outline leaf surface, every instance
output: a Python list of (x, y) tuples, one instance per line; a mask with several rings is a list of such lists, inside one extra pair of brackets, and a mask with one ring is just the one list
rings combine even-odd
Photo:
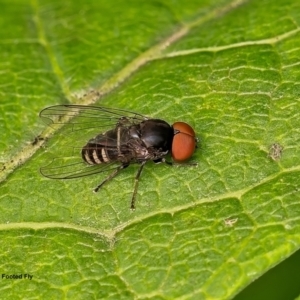
[[(3, 275), (22, 274), (22, 280), (2, 278), (0, 289), (5, 298), (79, 299), (230, 299), (255, 279), (299, 249), (300, 240), (299, 145), (300, 140), (299, 95), (300, 4), (295, 1), (201, 1), (113, 1), (65, 1), (61, 3), (50, 1), (14, 1), (2, 0), (0, 42), (3, 56), (0, 73), (2, 110), (0, 115), (1, 192), (0, 199), (1, 243), (0, 260)], [(180, 120), (192, 124), (201, 143), (192, 160), (198, 163), (198, 167), (172, 167), (147, 163), (139, 183), (136, 212), (129, 209), (137, 166), (131, 165), (94, 195), (91, 190), (102, 180), (96, 176), (60, 181), (45, 179), (39, 173), (39, 168), (60, 155), (69, 144), (60, 131), (52, 131), (37, 119), (38, 112), (46, 106), (71, 102), (87, 105), (91, 103), (135, 111), (148, 116), (164, 119), (170, 123)], [(30, 281), (24, 274), (34, 275)]]

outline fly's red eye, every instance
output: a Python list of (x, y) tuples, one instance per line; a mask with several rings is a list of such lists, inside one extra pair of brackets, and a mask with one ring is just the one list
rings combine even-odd
[(172, 146), (172, 156), (174, 161), (178, 162), (182, 162), (190, 158), (193, 154), (195, 150), (196, 146), (195, 132), (191, 126), (183, 122), (177, 122), (173, 124), (174, 134)]

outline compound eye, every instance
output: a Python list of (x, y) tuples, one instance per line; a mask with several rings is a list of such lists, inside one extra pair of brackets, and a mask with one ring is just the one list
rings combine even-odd
[(172, 145), (172, 157), (175, 162), (182, 162), (190, 158), (193, 154), (195, 150), (196, 146), (196, 142), (195, 133), (192, 127), (186, 123), (182, 122), (177, 122), (173, 124), (174, 134)]

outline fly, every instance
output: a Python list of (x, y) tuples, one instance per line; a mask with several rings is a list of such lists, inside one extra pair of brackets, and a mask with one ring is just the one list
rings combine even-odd
[(163, 120), (159, 119), (152, 119), (137, 113), (124, 110), (104, 107), (77, 105), (58, 105), (43, 109), (40, 113), (40, 117), (50, 120), (50, 124), (65, 124), (65, 126), (70, 128), (72, 133), (79, 132), (81, 137), (93, 130), (93, 137), (84, 144), (79, 151), (70, 157), (62, 157), (58, 159), (54, 159), (50, 164), (40, 169), (41, 173), (46, 177), (53, 179), (72, 179), (109, 171), (111, 172), (94, 190), (95, 193), (107, 182), (117, 175), (120, 171), (132, 164), (136, 163), (140, 166), (135, 177), (134, 189), (131, 201), (131, 209), (135, 210), (135, 202), (140, 175), (145, 164), (149, 161), (157, 163), (163, 162), (172, 165), (172, 162), (167, 161), (165, 158), (170, 152), (174, 162), (181, 163), (189, 159), (193, 154), (196, 148), (197, 142), (193, 128), (189, 125), (183, 122), (176, 122), (172, 126)]

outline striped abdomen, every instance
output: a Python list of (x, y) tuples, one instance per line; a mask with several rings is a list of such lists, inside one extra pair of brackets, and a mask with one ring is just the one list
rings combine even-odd
[(109, 131), (103, 134), (100, 134), (94, 138), (89, 141), (86, 146), (84, 146), (81, 152), (83, 160), (87, 163), (91, 165), (106, 163), (111, 162), (119, 162), (126, 163), (131, 161), (133, 153), (131, 147), (127, 144), (129, 137), (128, 130), (129, 129), (125, 128), (118, 127), (114, 129)]
[(107, 148), (107, 147), (96, 144), (89, 143), (85, 146), (84, 146), (81, 152), (83, 160), (87, 163), (91, 165), (106, 163), (113, 161), (117, 161), (118, 156), (118, 152), (117, 148)]

